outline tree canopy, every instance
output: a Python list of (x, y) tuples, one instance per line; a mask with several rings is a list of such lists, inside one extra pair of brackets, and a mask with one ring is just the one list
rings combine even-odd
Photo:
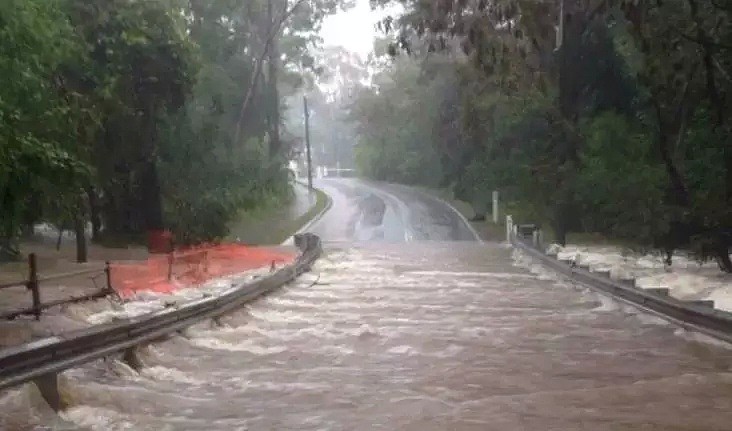
[(320, 43), (316, 35), (323, 18), (348, 4), (339, 0), (151, 0), (7, 0), (0, 7), (0, 74), (5, 84), (0, 90), (0, 245), (4, 254), (17, 254), (17, 240), (25, 228), (43, 220), (69, 228), (69, 221), (82, 231), (90, 221), (96, 239), (139, 238), (148, 230), (173, 229), (178, 240), (189, 242), (212, 240), (225, 236), (229, 221), (242, 209), (255, 205), (263, 195), (290, 193), (286, 166), (291, 142), (282, 139), (280, 100), (296, 90), (315, 66), (309, 52)]
[[(356, 121), (360, 126), (359, 165), (364, 173), (375, 178), (413, 183), (451, 185), (458, 196), (484, 207), (491, 190), (498, 189), (516, 205), (512, 210), (523, 219), (548, 223), (561, 243), (569, 232), (597, 232), (668, 251), (682, 247), (694, 251), (701, 259), (716, 257), (724, 271), (732, 271), (728, 251), (732, 243), (732, 146), (730, 131), (732, 84), (732, 9), (724, 2), (689, 0), (643, 1), (607, 0), (500, 0), (496, 1), (420, 0), (373, 0), (374, 5), (399, 3), (405, 13), (385, 19), (380, 26), (391, 37), (394, 60), (381, 69), (380, 78), (359, 97)], [(408, 153), (440, 161), (426, 178), (419, 174), (426, 160), (412, 166), (402, 157)], [(370, 123), (381, 124), (376, 132), (369, 129)]]

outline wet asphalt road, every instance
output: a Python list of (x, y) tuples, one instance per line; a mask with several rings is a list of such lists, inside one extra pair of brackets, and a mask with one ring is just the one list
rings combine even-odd
[(325, 239), (325, 254), (306, 276), (224, 318), (222, 327), (203, 321), (180, 336), (142, 350), (143, 369), (137, 373), (118, 360), (99, 361), (65, 372), (61, 382), (73, 405), (59, 417), (48, 411), (28, 387), (0, 395), (0, 429), (7, 430), (246, 430), (268, 430), (561, 431), (578, 430), (730, 431), (732, 422), (732, 352), (728, 346), (714, 343), (565, 281), (502, 244), (478, 242), (458, 215), (436, 200), (405, 188), (345, 180), (324, 180), (318, 185), (333, 196), (333, 209), (311, 228)]
[(321, 220), (311, 226), (309, 230), (319, 235), (324, 241), (347, 242), (404, 242), (429, 240), (434, 241), (477, 241), (477, 235), (458, 213), (441, 201), (425, 193), (404, 186), (369, 182), (352, 178), (334, 179), (320, 179), (315, 185), (332, 197), (333, 205)]

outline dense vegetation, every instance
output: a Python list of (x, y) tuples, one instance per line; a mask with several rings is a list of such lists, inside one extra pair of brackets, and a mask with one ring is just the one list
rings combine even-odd
[(189, 242), (212, 239), (225, 235), (227, 223), (243, 208), (254, 206), (265, 195), (288, 193), (287, 162), (291, 144), (280, 131), (282, 99), (293, 92), (316, 66), (307, 51), (318, 43), (316, 33), (324, 17), (339, 8), (339, 0), (4, 0), (0, 5), (0, 181), (0, 255), (17, 255), (18, 238), (35, 223), (45, 221), (81, 232), (90, 221), (95, 238), (135, 238), (149, 230), (173, 229), (179, 240)]
[(378, 0), (371, 3), (401, 3), (405, 14), (382, 24), (392, 39), (394, 61), (380, 68), (372, 86), (360, 93), (352, 112), (361, 133), (356, 157), (363, 173), (376, 179), (434, 186), (451, 186), (458, 197), (483, 205), (494, 188), (520, 207), (524, 221), (545, 221), (562, 244), (568, 232), (594, 232), (667, 251), (685, 247), (703, 258), (715, 257), (724, 271), (732, 271), (728, 251), (732, 243), (732, 46), (732, 3), (720, 1), (680, 0), (651, 1), (527, 0), (468, 1), (448, 0)]

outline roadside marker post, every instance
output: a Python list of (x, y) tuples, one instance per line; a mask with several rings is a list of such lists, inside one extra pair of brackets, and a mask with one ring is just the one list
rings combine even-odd
[(497, 191), (493, 191), (492, 194), (492, 210), (493, 220), (494, 224), (498, 224), (499, 220), (499, 192)]

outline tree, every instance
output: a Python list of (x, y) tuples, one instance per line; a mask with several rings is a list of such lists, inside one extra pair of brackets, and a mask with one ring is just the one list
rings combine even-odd
[(88, 169), (75, 155), (75, 113), (58, 92), (58, 71), (63, 63), (79, 58), (78, 46), (69, 22), (63, 14), (58, 1), (23, 1), (11, 0), (0, 5), (0, 75), (6, 84), (0, 90), (0, 255), (12, 257), (18, 253), (16, 241), (25, 214), (41, 206), (31, 196), (50, 196), (43, 190), (50, 185), (72, 189), (87, 175)]
[[(398, 48), (411, 55), (419, 69), (412, 79), (423, 80), (435, 63), (424, 58), (438, 56), (453, 64), (456, 74), (442, 76), (443, 89), (419, 102), (440, 107), (433, 120), (438, 139), (420, 144), (439, 154), (445, 178), (461, 198), (474, 200), (496, 187), (530, 219), (549, 223), (561, 244), (570, 231), (592, 231), (635, 240), (640, 245), (665, 249), (670, 264), (672, 250), (683, 246), (695, 252), (699, 258), (716, 257), (724, 271), (732, 271), (728, 252), (732, 242), (732, 200), (732, 172), (729, 122), (731, 9), (722, 3), (684, 0), (658, 2), (566, 0), (562, 1), (499, 0), (495, 2), (439, 0), (375, 0), (373, 4), (401, 3), (404, 14), (384, 20), (381, 27), (394, 38), (391, 52), (399, 64)], [(389, 155), (398, 134), (386, 132), (385, 146), (373, 141), (364, 148), (374, 176), (393, 171)], [(377, 105), (395, 97), (385, 93), (366, 94), (359, 103)], [(368, 142), (368, 131), (362, 130), (362, 142)], [(401, 95), (401, 104), (416, 103)], [(410, 115), (406, 107), (399, 112)], [(404, 122), (404, 116), (392, 121)]]
[[(303, 2), (266, 1), (240, 2), (219, 1), (194, 1), (185, 14), (193, 17), (189, 27), (193, 42), (199, 47), (202, 63), (192, 95), (183, 111), (168, 119), (161, 154), (166, 214), (171, 226), (179, 239), (186, 242), (217, 239), (226, 234), (228, 224), (240, 210), (250, 208), (272, 196), (288, 196), (289, 180), (286, 164), (288, 142), (280, 136), (281, 111), (285, 109), (280, 100), (297, 91), (301, 75), (308, 73), (312, 65), (305, 65), (309, 50), (315, 42), (311, 34), (328, 11), (332, 11), (341, 4), (335, 1)], [(179, 172), (188, 172), (187, 177), (180, 177)], [(263, 109), (249, 109), (255, 106)], [(325, 9), (315, 9), (319, 5)]]

